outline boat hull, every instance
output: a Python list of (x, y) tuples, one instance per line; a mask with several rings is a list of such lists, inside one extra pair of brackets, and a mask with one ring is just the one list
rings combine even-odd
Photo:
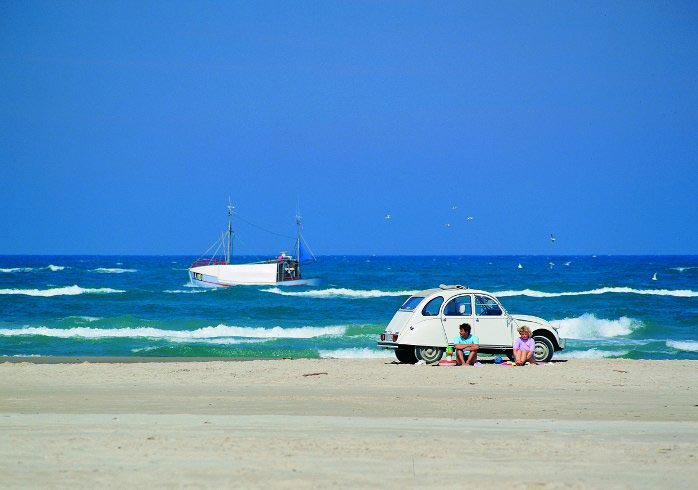
[(238, 286), (242, 285), (267, 286), (311, 286), (318, 285), (318, 279), (304, 279), (299, 277), (285, 278), (279, 281), (279, 264), (273, 263), (246, 264), (210, 265), (189, 268), (189, 276), (191, 284), (196, 287), (203, 287), (212, 288)]

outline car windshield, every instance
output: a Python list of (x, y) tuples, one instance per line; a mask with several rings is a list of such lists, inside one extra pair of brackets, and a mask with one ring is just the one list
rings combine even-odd
[(400, 308), (400, 310), (406, 310), (410, 311), (414, 310), (417, 306), (424, 298), (425, 297), (410, 297)]

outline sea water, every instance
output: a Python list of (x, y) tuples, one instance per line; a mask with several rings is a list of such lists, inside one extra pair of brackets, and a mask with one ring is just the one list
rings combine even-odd
[(321, 279), (317, 287), (242, 286), (217, 289), (199, 289), (189, 285), (187, 268), (194, 257), (170, 256), (0, 256), (0, 356), (223, 356), (257, 358), (337, 358), (392, 357), (392, 352), (375, 348), (377, 339), (397, 309), (411, 293), (444, 283), (465, 285), (494, 293), (509, 312), (539, 316), (558, 325), (560, 335), (567, 339), (567, 349), (555, 356), (562, 358), (698, 359), (698, 256), (480, 256), (444, 257), (326, 256), (305, 267), (303, 277)]

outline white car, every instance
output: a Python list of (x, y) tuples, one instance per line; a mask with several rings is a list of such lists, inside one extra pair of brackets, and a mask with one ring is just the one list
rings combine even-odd
[(395, 350), (396, 358), (402, 363), (415, 363), (422, 360), (428, 363), (438, 362), (449, 345), (454, 345), (454, 339), (459, 335), (459, 326), (465, 322), (471, 325), (473, 334), (479, 338), (479, 352), (487, 354), (502, 353), (511, 358), (513, 341), (519, 336), (517, 329), (524, 324), (530, 328), (535, 342), (535, 359), (544, 363), (552, 359), (554, 352), (564, 349), (565, 341), (559, 337), (556, 327), (545, 320), (533, 316), (509, 314), (493, 294), (484, 291), (475, 290), (459, 285), (447, 286), (442, 284), (439, 288), (422, 291), (410, 297), (395, 314), (377, 343), (378, 347)]

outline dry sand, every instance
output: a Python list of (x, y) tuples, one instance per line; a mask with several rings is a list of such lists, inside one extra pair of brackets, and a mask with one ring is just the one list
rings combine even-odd
[(0, 363), (0, 487), (149, 487), (400, 488), (480, 486), (526, 488), (582, 488), (695, 487), (698, 480), (698, 361), (579, 360), (516, 368), (493, 365), (463, 368), (398, 365), (384, 359), (368, 360), (292, 360), (231, 362), (103, 363), (58, 364)]

